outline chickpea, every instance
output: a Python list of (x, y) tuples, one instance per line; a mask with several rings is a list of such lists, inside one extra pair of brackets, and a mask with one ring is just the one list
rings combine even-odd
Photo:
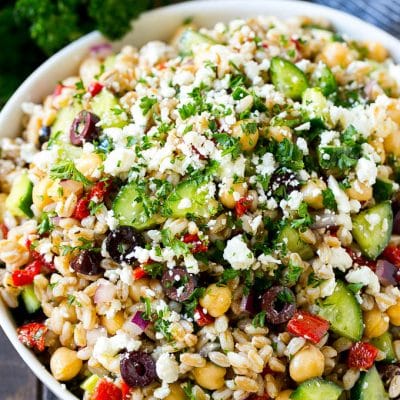
[(326, 45), (322, 51), (321, 55), (321, 59), (331, 68), (339, 65), (344, 68), (348, 66), (353, 60), (353, 56), (348, 46), (344, 43), (337, 42), (333, 42)]
[(366, 201), (371, 199), (373, 194), (373, 190), (372, 187), (365, 184), (357, 180), (354, 180), (351, 184), (350, 188), (346, 189), (346, 192), (350, 199), (352, 199), (360, 201)]
[(309, 205), (315, 209), (323, 209), (323, 198), (322, 191), (326, 189), (326, 185), (325, 182), (319, 179), (314, 180), (310, 181), (301, 188), (301, 193), (302, 191), (304, 201)]
[(51, 371), (55, 378), (59, 381), (68, 381), (72, 379), (77, 376), (80, 371), (82, 367), (82, 360), (77, 357), (77, 352), (69, 349), (65, 347), (60, 347), (55, 351), (51, 357), (50, 362), (50, 367)]
[(241, 120), (234, 125), (232, 129), (232, 136), (239, 139), (240, 146), (243, 151), (250, 151), (254, 149), (256, 145), (259, 138), (259, 133), (256, 122), (249, 120)]
[(145, 278), (141, 279), (132, 281), (134, 282), (129, 286), (129, 294), (132, 299), (136, 302), (139, 302), (141, 297), (143, 297), (142, 288), (145, 288), (149, 286), (149, 279)]
[(286, 138), (290, 140), (291, 140), (292, 136), (292, 131), (290, 127), (286, 126), (272, 126), (268, 128), (267, 135), (268, 138), (272, 138), (279, 142), (283, 141)]
[(211, 390), (217, 390), (224, 386), (224, 377), (226, 373), (226, 369), (218, 366), (208, 361), (204, 367), (194, 368), (192, 372), (195, 380), (200, 386), (206, 389)]
[(364, 335), (368, 338), (374, 338), (380, 336), (388, 330), (389, 326), (389, 318), (376, 307), (371, 310), (364, 311), (363, 316), (365, 328), (364, 331)]
[(239, 183), (228, 183), (220, 190), (219, 198), (222, 204), (226, 207), (230, 209), (234, 208), (237, 201), (241, 198), (246, 196), (247, 192), (247, 185), (245, 182)]
[(400, 126), (400, 101), (399, 99), (395, 100), (393, 99), (388, 107), (387, 111), (390, 118)]
[(383, 142), (384, 141), (379, 139), (375, 139), (371, 141), (370, 144), (372, 146), (379, 156), (382, 164), (384, 163), (386, 159), (386, 155), (385, 148)]
[(230, 307), (232, 300), (232, 294), (230, 289), (226, 286), (219, 286), (216, 284), (212, 284), (207, 287), (204, 297), (199, 300), (201, 307), (205, 308), (209, 314), (213, 317), (218, 317), (223, 315)]
[(170, 392), (168, 396), (164, 398), (166, 399), (164, 400), (185, 400), (186, 398), (185, 394), (181, 386), (178, 382), (176, 382), (174, 383), (169, 385)]
[(291, 399), (290, 396), (293, 392), (294, 391), (289, 389), (287, 390), (281, 391), (276, 398), (276, 400), (289, 400)]
[(99, 155), (95, 153), (91, 153), (87, 154), (86, 153), (83, 155), (75, 161), (75, 165), (79, 172), (81, 172), (86, 178), (90, 180), (94, 180), (93, 174), (94, 174), (96, 170), (100, 167), (102, 163), (102, 159)]
[(32, 199), (33, 203), (35, 206), (39, 211), (52, 202), (52, 201), (48, 193), (49, 190), (53, 183), (54, 182), (47, 178), (45, 178), (38, 182), (40, 183), (34, 185), (33, 187), (32, 194)]
[(384, 147), (387, 153), (391, 153), (398, 157), (399, 155), (400, 157), (400, 132), (391, 132), (384, 140)]
[(302, 382), (308, 379), (316, 377), (322, 376), (324, 370), (325, 360), (324, 356), (320, 350), (316, 346), (310, 345), (306, 345), (297, 353), (293, 357), (290, 362), (289, 369), (290, 375), (293, 380), (297, 382)]
[(367, 41), (365, 42), (364, 43), (364, 47), (367, 49), (368, 53), (368, 58), (379, 62), (383, 62), (388, 56), (388, 52), (386, 48), (379, 42), (371, 41)]
[(391, 324), (395, 326), (400, 326), (400, 299), (398, 299), (396, 304), (392, 306), (386, 311), (389, 318)]
[(117, 331), (121, 328), (125, 321), (123, 312), (121, 311), (120, 311), (116, 313), (114, 317), (110, 318), (106, 316), (102, 316), (101, 319), (101, 325), (102, 325), (106, 328), (107, 332), (111, 335), (115, 335)]

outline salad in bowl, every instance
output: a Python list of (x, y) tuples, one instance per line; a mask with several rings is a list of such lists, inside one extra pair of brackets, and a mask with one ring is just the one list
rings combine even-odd
[(97, 46), (82, 62), (78, 74), (61, 81), (41, 104), (24, 103), (24, 128), (19, 139), (1, 139), (0, 182), (0, 294), (16, 319), (19, 340), (34, 351), (57, 380), (83, 400), (197, 399), (234, 400), (380, 399), (397, 398), (400, 394), (400, 241), (400, 194), (400, 69), (380, 42), (356, 41), (335, 32), (326, 20), (299, 17), (283, 20), (268, 15), (216, 24), (211, 30), (186, 22), (169, 42), (151, 41), (139, 49), (127, 45), (114, 55), (109, 44)]

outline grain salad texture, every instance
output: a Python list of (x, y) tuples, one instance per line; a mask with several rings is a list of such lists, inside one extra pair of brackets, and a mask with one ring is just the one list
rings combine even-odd
[(211, 30), (184, 24), (168, 44), (155, 40), (138, 49), (127, 45), (114, 55), (107, 44), (94, 48), (82, 62), (76, 76), (65, 78), (41, 104), (25, 104), (21, 138), (1, 140), (0, 179), (0, 294), (15, 316), (19, 339), (40, 357), (56, 378), (83, 400), (195, 400), (379, 399), (398, 398), (400, 391), (400, 192), (400, 70), (381, 43), (355, 41), (334, 31), (327, 21), (301, 17), (285, 20), (267, 16), (216, 24)]

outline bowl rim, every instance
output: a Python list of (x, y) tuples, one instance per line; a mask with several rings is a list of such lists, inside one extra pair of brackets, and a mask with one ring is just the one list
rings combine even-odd
[[(260, 13), (274, 15), (274, 10), (285, 9), (288, 17), (299, 15), (317, 15), (325, 17), (335, 25), (340, 21), (347, 24), (352, 24), (364, 31), (369, 30), (371, 34), (378, 37), (385, 44), (396, 60), (400, 63), (400, 40), (379, 28), (359, 18), (341, 11), (323, 5), (294, 0), (241, 0), (201, 0), (180, 3), (159, 8), (143, 13), (138, 20), (133, 21), (133, 31), (137, 22), (156, 17), (172, 17), (177, 11), (181, 14), (185, 12), (189, 15), (221, 12), (222, 8), (231, 7), (238, 10), (256, 9), (255, 4), (259, 9)], [(12, 118), (19, 116), (21, 104), (29, 97), (29, 93), (34, 90), (35, 84), (44, 77), (67, 57), (71, 57), (76, 53), (85, 51), (93, 45), (106, 40), (98, 31), (94, 31), (73, 42), (55, 54), (38, 67), (32, 74), (27, 77), (8, 101), (0, 113), (0, 131), (7, 131), (7, 126)], [(19, 342), (16, 331), (16, 327), (8, 308), (1, 298), (0, 303), (0, 325), (15, 349), (37, 378), (62, 400), (79, 400), (73, 394), (66, 389), (65, 385), (57, 381), (31, 351)], [(118, 48), (124, 40), (114, 42)]]

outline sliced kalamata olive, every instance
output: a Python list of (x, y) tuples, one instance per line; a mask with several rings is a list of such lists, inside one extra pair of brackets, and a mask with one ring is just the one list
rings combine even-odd
[(103, 270), (100, 264), (101, 262), (101, 255), (97, 252), (90, 250), (82, 250), (71, 262), (71, 268), (75, 271), (81, 274), (85, 275), (92, 276), (100, 274)]
[(133, 254), (134, 248), (138, 246), (143, 247), (145, 243), (143, 237), (138, 231), (133, 228), (129, 226), (120, 226), (109, 233), (106, 239), (106, 249), (113, 260), (117, 262), (129, 261), (133, 258)]
[(47, 142), (49, 141), (50, 136), (51, 132), (51, 128), (48, 126), (43, 126), (40, 128), (39, 135), (39, 141), (40, 145), (42, 145)]
[(400, 210), (398, 211), (397, 211), (394, 217), (393, 224), (393, 233), (399, 235), (400, 235)]
[(376, 264), (376, 270), (375, 272), (378, 277), (379, 281), (383, 286), (396, 285), (397, 285), (396, 276), (396, 274), (398, 270), (393, 264), (386, 260), (378, 260)]
[(156, 369), (155, 362), (152, 357), (148, 354), (142, 351), (134, 351), (123, 354), (121, 359), (120, 364), (121, 375), (124, 381), (131, 387), (144, 387), (149, 385), (155, 380), (156, 376)]
[(181, 302), (186, 300), (190, 297), (197, 285), (197, 282), (195, 277), (182, 268), (176, 268), (174, 269), (165, 271), (162, 277), (161, 282), (166, 296), (173, 300)]
[(264, 293), (262, 300), (262, 308), (266, 313), (266, 320), (270, 323), (275, 325), (284, 323), (290, 320), (294, 314), (296, 310), (295, 297), (293, 293), (289, 288), (282, 286), (274, 286)]
[(400, 375), (400, 368), (399, 364), (380, 364), (379, 362), (378, 367), (379, 371), (381, 375), (383, 382), (387, 384), (397, 375)]
[(86, 142), (91, 142), (99, 136), (99, 129), (96, 125), (100, 120), (98, 116), (88, 111), (83, 110), (74, 119), (70, 129), (70, 140), (72, 144), (76, 145), (80, 145)]
[(299, 189), (300, 185), (299, 181), (296, 176), (292, 171), (288, 170), (284, 172), (281, 171), (273, 173), (270, 180), (269, 187), (272, 194), (280, 197), (284, 197), (289, 194), (293, 191)]

